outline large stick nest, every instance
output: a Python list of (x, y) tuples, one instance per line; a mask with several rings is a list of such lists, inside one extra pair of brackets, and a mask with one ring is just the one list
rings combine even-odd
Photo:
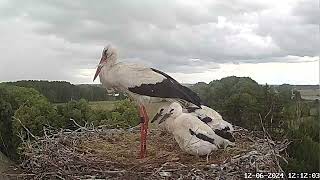
[(25, 179), (144, 179), (191, 179), (195, 178), (200, 179), (211, 179), (215, 178), (230, 179), (243, 179), (245, 172), (282, 172), (278, 159), (280, 157), (279, 152), (286, 148), (287, 143), (283, 142), (274, 143), (264, 132), (251, 132), (245, 129), (237, 127), (235, 131), (236, 146), (216, 151), (209, 155), (204, 157), (198, 157), (183, 153), (171, 135), (163, 133), (158, 130), (150, 130), (147, 142), (147, 158), (143, 159), (138, 159), (140, 139), (140, 134), (138, 129), (131, 129), (127, 130), (117, 129), (89, 128), (80, 128), (76, 131), (62, 130), (60, 132), (46, 131), (45, 136), (34, 141), (25, 141), (22, 149), (24, 160), (20, 166), (22, 173), (17, 175), (8, 174), (9, 177), (18, 176)]

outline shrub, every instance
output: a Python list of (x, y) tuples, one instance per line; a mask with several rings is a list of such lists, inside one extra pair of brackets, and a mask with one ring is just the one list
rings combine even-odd
[(117, 102), (115, 106), (115, 109), (110, 112), (107, 112), (100, 109), (99, 110), (95, 110), (95, 116), (97, 120), (96, 123), (100, 125), (105, 125), (110, 128), (126, 128), (135, 126), (139, 124), (139, 119), (136, 106), (131, 102), (128, 100), (124, 100)]
[(11, 159), (16, 159), (16, 152), (13, 141), (12, 123), (12, 119), (13, 111), (10, 103), (8, 103), (9, 95), (9, 93), (4, 89), (0, 87), (0, 141), (1, 139), (0, 147), (0, 151), (2, 152), (6, 155)]

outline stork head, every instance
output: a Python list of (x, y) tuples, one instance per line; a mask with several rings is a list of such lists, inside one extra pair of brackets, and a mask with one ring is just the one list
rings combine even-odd
[(152, 124), (155, 121), (159, 120), (158, 124), (160, 124), (168, 119), (169, 117), (174, 118), (178, 117), (182, 112), (182, 107), (179, 103), (175, 102), (173, 102), (173, 103), (166, 107), (161, 107), (158, 112), (154, 117), (151, 122)]
[(182, 108), (181, 104), (177, 103), (178, 102), (174, 102), (169, 106), (168, 110), (172, 115), (172, 117), (176, 117), (180, 115), (182, 112)]
[(93, 81), (96, 79), (100, 72), (103, 66), (107, 64), (108, 63), (114, 63), (116, 61), (117, 57), (117, 53), (116, 48), (111, 45), (106, 46), (104, 49), (103, 48), (101, 59), (97, 68)]

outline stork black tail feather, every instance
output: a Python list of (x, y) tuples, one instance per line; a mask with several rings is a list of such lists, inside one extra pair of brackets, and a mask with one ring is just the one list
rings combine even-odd
[(181, 96), (180, 98), (185, 100), (199, 107), (201, 107), (201, 106), (203, 103), (198, 95), (190, 89), (189, 88), (182, 85), (170, 76), (167, 74), (163, 72), (156, 69), (151, 68), (153, 71), (158, 73), (164, 76), (169, 80), (171, 81), (172, 85), (174, 85), (176, 90), (178, 90)]
[(230, 141), (231, 142), (235, 142), (235, 138), (233, 137), (232, 133), (224, 129), (220, 130), (219, 129), (215, 129), (214, 132), (219, 136)]

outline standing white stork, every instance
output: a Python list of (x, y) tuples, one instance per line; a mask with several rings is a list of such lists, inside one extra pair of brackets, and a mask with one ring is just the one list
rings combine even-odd
[(186, 152), (193, 155), (206, 155), (219, 148), (219, 147), (224, 148), (229, 145), (232, 146), (235, 144), (228, 140), (219, 136), (205, 123), (198, 119), (198, 117), (193, 114), (189, 113), (184, 113), (181, 104), (174, 102), (165, 108), (161, 108), (158, 114), (161, 114), (157, 118), (160, 125), (163, 123), (165, 124), (163, 128), (165, 128), (168, 132), (172, 133), (176, 141), (181, 149)]
[(110, 45), (104, 48), (100, 62), (98, 66), (93, 81), (99, 74), (100, 81), (104, 87), (110, 90), (115, 90), (123, 92), (136, 101), (139, 107), (139, 112), (141, 120), (141, 147), (140, 158), (144, 158), (146, 155), (146, 140), (148, 124), (149, 119), (144, 106), (147, 104), (146, 97), (154, 97), (174, 99), (180, 99), (191, 103), (199, 107), (201, 106), (201, 101), (199, 97), (194, 95), (191, 90), (183, 86), (171, 77), (168, 75), (158, 70), (152, 68), (148, 68), (140, 65), (121, 62), (117, 62), (117, 52), (115, 48)]

